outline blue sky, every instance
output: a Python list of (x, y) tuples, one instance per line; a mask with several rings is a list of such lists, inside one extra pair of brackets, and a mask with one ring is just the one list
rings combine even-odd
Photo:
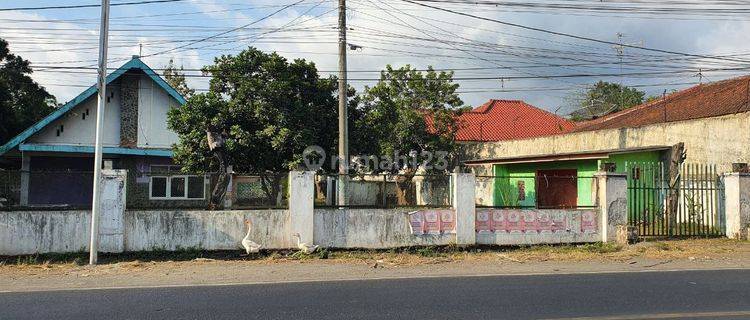
[[(425, 3), (458, 11), (519, 24), (617, 42), (621, 32), (623, 42), (652, 48), (707, 55), (731, 55), (735, 61), (678, 56), (626, 48), (622, 57), (622, 72), (616, 48), (609, 45), (540, 33), (426, 8), (402, 1), (349, 0), (349, 42), (363, 48), (349, 53), (350, 78), (358, 90), (374, 82), (383, 66), (410, 64), (419, 68), (457, 69), (455, 76), (461, 85), (461, 97), (467, 104), (476, 106), (491, 98), (522, 100), (562, 115), (571, 111), (568, 96), (601, 79), (636, 86), (653, 96), (699, 83), (698, 68), (702, 69), (702, 81), (713, 81), (746, 74), (746, 70), (714, 70), (725, 68), (740, 68), (748, 65), (737, 61), (750, 55), (750, 45), (745, 36), (750, 30), (747, 18), (730, 8), (713, 5), (711, 0), (675, 7), (655, 1), (639, 5), (627, 0), (612, 4), (595, 0), (506, 1), (507, 6)], [(251, 45), (266, 51), (276, 51), (289, 58), (303, 58), (314, 61), (323, 74), (337, 70), (336, 0), (307, 0), (273, 14), (295, 1), (186, 0), (182, 2), (112, 7), (110, 67), (117, 67), (134, 54), (139, 54), (139, 44), (143, 45), (144, 61), (154, 68), (162, 68), (170, 58), (188, 69), (197, 69), (211, 62), (216, 55), (235, 53)], [(8, 39), (12, 50), (39, 67), (33, 77), (64, 102), (95, 82), (94, 70), (43, 69), (44, 66), (88, 67), (96, 64), (99, 8), (0, 12), (0, 37)], [(97, 0), (23, 1), (0, 0), (0, 8), (53, 6), (97, 3)], [(153, 56), (158, 53), (265, 18), (247, 28), (180, 49)], [(602, 6), (609, 8), (638, 7), (630, 12), (595, 12), (590, 9)], [(206, 78), (190, 77), (190, 84), (199, 90), (207, 88)], [(542, 76), (605, 74), (609, 76), (546, 79)], [(572, 4), (572, 9), (551, 9), (545, 5)], [(714, 16), (707, 14), (721, 8), (730, 9)], [(666, 13), (644, 12), (664, 8)], [(530, 3), (542, 6), (529, 8), (521, 5)], [(113, 4), (135, 0), (112, 0)]]

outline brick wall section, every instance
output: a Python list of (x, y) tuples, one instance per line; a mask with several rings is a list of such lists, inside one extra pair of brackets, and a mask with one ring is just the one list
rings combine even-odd
[(121, 100), (121, 115), (120, 138), (120, 146), (128, 148), (133, 148), (137, 147), (138, 131), (138, 118), (139, 76), (132, 74), (126, 74), (121, 81)]

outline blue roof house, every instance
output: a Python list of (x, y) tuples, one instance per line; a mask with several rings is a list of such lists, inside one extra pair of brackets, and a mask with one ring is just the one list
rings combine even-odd
[[(205, 181), (200, 177), (183, 176), (175, 179), (168, 172), (179, 171), (173, 164), (171, 147), (179, 140), (177, 134), (167, 128), (167, 112), (184, 104), (186, 99), (136, 56), (107, 76), (107, 92), (103, 131), (104, 168), (129, 169), (134, 181), (128, 181), (128, 205), (137, 205), (139, 199), (148, 201), (193, 200), (205, 200)], [(97, 103), (97, 86), (92, 86), (64, 105), (59, 108), (0, 147), (0, 160), (20, 164), (20, 193), (15, 204), (23, 206), (68, 204), (85, 206), (91, 202), (91, 194)], [(161, 178), (157, 173), (165, 173)]]

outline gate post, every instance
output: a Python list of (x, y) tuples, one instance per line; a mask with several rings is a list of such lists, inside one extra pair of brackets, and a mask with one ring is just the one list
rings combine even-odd
[[(301, 242), (310, 244), (314, 243), (314, 188), (314, 172), (310, 171), (293, 171), (289, 173), (289, 188), (290, 194), (289, 198), (290, 224), (292, 234), (299, 233)], [(297, 241), (293, 237), (292, 241)], [(296, 245), (291, 246), (296, 248)]]
[(723, 174), (725, 198), (725, 234), (728, 238), (735, 239), (741, 239), (745, 240), (749, 238), (750, 226), (750, 173), (746, 173), (732, 172)]
[(604, 172), (597, 172), (595, 175), (597, 182), (597, 202), (599, 209), (599, 227), (602, 242), (615, 242), (623, 244), (627, 243), (628, 239), (627, 230), (627, 181), (626, 174), (622, 173)]
[(453, 187), (453, 193), (452, 197), (456, 220), (456, 245), (472, 245), (476, 244), (475, 207), (475, 177), (473, 173), (452, 173)]
[(99, 251), (111, 253), (119, 253), (124, 251), (124, 217), (126, 202), (127, 170), (103, 170), (101, 178), (101, 216), (99, 222)]

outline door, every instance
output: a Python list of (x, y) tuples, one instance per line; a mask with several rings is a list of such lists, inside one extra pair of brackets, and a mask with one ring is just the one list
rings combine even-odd
[(537, 208), (543, 209), (560, 208), (573, 208), (577, 207), (577, 198), (578, 194), (577, 185), (577, 169), (559, 169), (557, 170), (538, 170), (536, 173), (536, 182)]

